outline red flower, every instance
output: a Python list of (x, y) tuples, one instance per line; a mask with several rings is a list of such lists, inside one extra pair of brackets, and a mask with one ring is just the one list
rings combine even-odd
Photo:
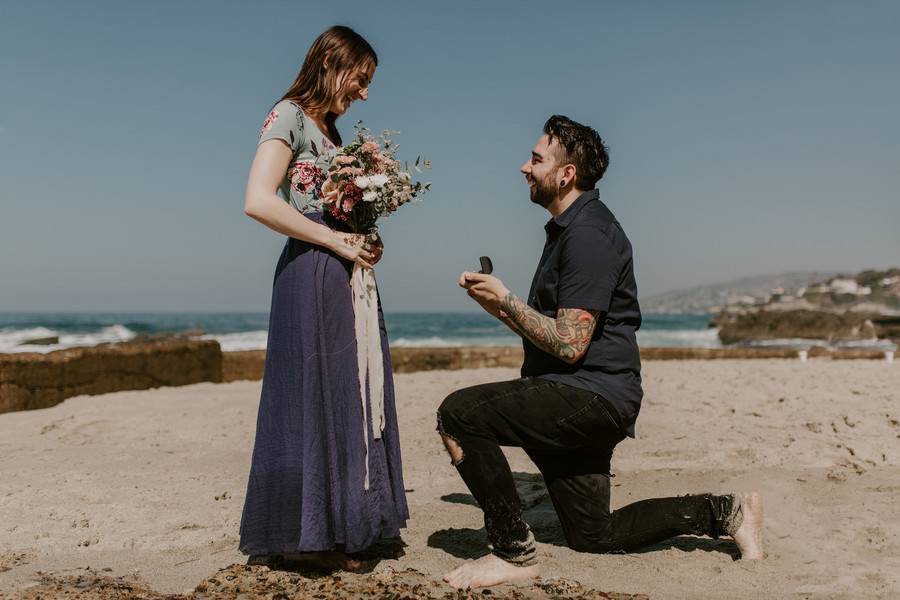
[(311, 162), (305, 161), (296, 161), (288, 171), (291, 182), (291, 186), (293, 190), (299, 193), (308, 193), (314, 189), (319, 183), (325, 179), (323, 171)]
[(261, 138), (265, 132), (269, 130), (274, 122), (275, 122), (280, 114), (274, 108), (267, 116), (261, 129), (259, 133), (259, 137)]
[(362, 200), (363, 194), (362, 190), (352, 182), (345, 182), (342, 188), (343, 195), (342, 198), (342, 210), (346, 213), (351, 212), (356, 203)]
[(347, 221), (349, 220), (348, 215), (341, 212), (341, 208), (340, 208), (339, 204), (335, 203), (330, 210), (330, 215), (338, 220)]

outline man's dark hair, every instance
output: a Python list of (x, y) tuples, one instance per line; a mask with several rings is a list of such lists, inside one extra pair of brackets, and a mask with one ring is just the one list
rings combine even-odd
[(572, 163), (576, 169), (575, 187), (580, 190), (588, 190), (593, 189), (597, 181), (601, 179), (608, 166), (609, 160), (608, 151), (598, 133), (590, 127), (580, 124), (562, 115), (554, 115), (548, 119), (542, 131), (549, 136), (550, 140), (556, 139), (565, 154), (559, 157), (564, 164)]

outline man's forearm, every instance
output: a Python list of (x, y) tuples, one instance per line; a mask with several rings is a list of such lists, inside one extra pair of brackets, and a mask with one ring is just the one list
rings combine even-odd
[(505, 313), (501, 313), (501, 317), (500, 315), (499, 318), (507, 327), (517, 335), (521, 337), (527, 337)]
[(555, 319), (539, 313), (510, 292), (501, 303), (501, 310), (507, 315), (508, 325), (543, 351), (568, 363), (573, 363), (580, 359), (590, 342), (596, 323), (598, 313), (577, 309), (561, 309)]

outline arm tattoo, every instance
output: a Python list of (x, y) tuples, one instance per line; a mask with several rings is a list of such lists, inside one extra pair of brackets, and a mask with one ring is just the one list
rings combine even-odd
[(517, 335), (521, 337), (527, 337), (512, 320), (509, 316), (504, 313), (501, 313), (500, 320), (511, 330)]
[(592, 311), (580, 309), (559, 309), (556, 319), (541, 314), (511, 293), (501, 302), (501, 308), (506, 314), (509, 320), (521, 334), (543, 351), (572, 365), (582, 358), (589, 345), (595, 329), (600, 311)]

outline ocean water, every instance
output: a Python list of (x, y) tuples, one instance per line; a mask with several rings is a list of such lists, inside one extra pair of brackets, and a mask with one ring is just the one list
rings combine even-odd
[[(46, 352), (64, 348), (130, 340), (139, 335), (170, 332), (203, 331), (201, 337), (218, 340), (225, 351), (266, 348), (268, 313), (0, 313), (0, 352)], [(385, 317), (391, 344), (397, 346), (518, 346), (521, 341), (500, 322), (483, 313), (389, 313)], [(647, 314), (637, 336), (641, 346), (719, 347), (717, 330), (709, 328), (709, 317), (705, 315), (663, 315)], [(58, 343), (40, 345), (27, 343), (33, 339), (58, 337)]]

